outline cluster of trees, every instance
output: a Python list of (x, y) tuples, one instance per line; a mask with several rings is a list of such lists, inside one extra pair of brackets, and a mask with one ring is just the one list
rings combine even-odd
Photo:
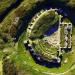
[(17, 75), (16, 67), (13, 61), (12, 60), (7, 58), (7, 57), (6, 55), (3, 59), (3, 75)]

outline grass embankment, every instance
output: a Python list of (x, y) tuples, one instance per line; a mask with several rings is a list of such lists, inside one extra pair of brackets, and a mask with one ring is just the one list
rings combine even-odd
[(9, 7), (12, 6), (10, 5), (16, 2), (16, 0), (10, 0), (12, 1), (8, 0), (1, 0), (0, 3), (0, 14), (4, 11)]

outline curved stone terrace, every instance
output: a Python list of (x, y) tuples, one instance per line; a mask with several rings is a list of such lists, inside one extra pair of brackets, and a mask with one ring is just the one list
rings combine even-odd
[(58, 56), (55, 58), (49, 61), (45, 60), (46, 59), (41, 58), (41, 56), (36, 53), (32, 46), (29, 42), (30, 41), (26, 40), (23, 42), (26, 49), (29, 50), (30, 53), (35, 62), (41, 65), (48, 67), (60, 67), (61, 65), (61, 58)]

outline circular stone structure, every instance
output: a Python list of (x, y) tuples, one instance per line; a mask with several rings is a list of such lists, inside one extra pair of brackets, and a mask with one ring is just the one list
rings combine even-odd
[[(25, 54), (26, 52), (25, 56), (30, 59), (25, 60), (27, 59), (24, 60), (31, 65), (32, 65), (34, 70), (36, 69), (37, 72), (41, 71), (40, 72), (45, 74), (46, 73), (50, 74), (59, 73), (57, 72), (56, 72), (54, 68), (56, 68), (56, 71), (59, 67), (59, 72), (62, 73), (60, 72), (65, 72), (65, 68), (64, 70), (60, 70), (66, 67), (64, 66), (67, 66), (68, 68), (71, 67), (71, 64), (68, 66), (69, 61), (70, 63), (69, 59), (66, 56), (66, 51), (67, 53), (70, 52), (72, 49), (71, 45), (72, 43), (72, 23), (69, 21), (70, 20), (64, 17), (68, 15), (63, 14), (65, 15), (63, 15), (59, 9), (51, 9), (53, 8), (46, 10), (41, 10), (39, 13), (35, 14), (35, 15), (29, 23), (27, 28), (23, 34), (22, 35), (19, 42), (19, 47), (22, 43), (21, 49), (24, 50)], [(67, 62), (66, 62), (67, 64), (63, 63), (66, 61), (67, 58)], [(43, 70), (39, 68), (43, 67)], [(69, 27), (69, 32), (67, 30)], [(68, 39), (66, 41), (66, 39), (66, 37)], [(38, 64), (38, 68), (36, 68), (37, 66)], [(62, 58), (66, 57), (65, 59)], [(67, 36), (68, 36), (70, 37), (68, 38)], [(66, 31), (67, 33), (64, 32)], [(63, 36), (65, 37), (60, 37)], [(68, 41), (69, 42), (65, 42), (67, 41)], [(67, 34), (69, 33), (69, 35)], [(50, 67), (50, 71), (49, 69)], [(47, 73), (46, 71), (47, 69)]]
[(61, 41), (61, 36), (60, 38), (61, 34), (61, 29), (63, 25), (61, 26), (63, 19), (62, 21), (62, 17), (64, 16), (60, 15), (59, 16), (58, 9), (52, 9), (52, 8), (48, 10), (43, 10), (41, 11), (33, 17), (31, 21), (28, 26), (26, 33), (26, 39), (24, 40), (24, 44), (26, 49), (29, 50), (30, 53), (36, 63), (43, 65), (47, 67), (59, 67), (61, 66), (62, 56), (62, 48), (64, 48), (60, 46), (61, 44), (60, 45)]
[[(60, 40), (59, 34), (60, 36), (59, 32), (59, 28), (58, 30), (59, 26), (59, 16), (57, 12), (55, 11), (58, 9), (52, 9), (48, 10), (44, 10), (40, 11), (38, 14), (36, 14), (30, 23), (27, 29), (27, 34), (26, 32), (27, 35), (25, 36), (27, 36), (29, 40), (28, 39), (29, 43), (30, 44), (31, 44), (33, 48), (35, 53), (40, 56), (41, 60), (46, 60), (53, 63), (58, 63), (62, 62), (57, 59), (60, 59), (61, 60), (58, 56), (57, 50), (59, 50), (59, 42), (58, 37)], [(51, 30), (52, 28), (52, 32)], [(46, 64), (47, 66), (47, 63)]]

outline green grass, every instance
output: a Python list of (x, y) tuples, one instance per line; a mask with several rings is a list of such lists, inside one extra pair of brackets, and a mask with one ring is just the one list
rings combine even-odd
[(10, 0), (12, 1), (8, 0), (1, 0), (0, 3), (0, 14), (9, 7), (12, 6), (10, 5), (16, 2), (16, 0)]

